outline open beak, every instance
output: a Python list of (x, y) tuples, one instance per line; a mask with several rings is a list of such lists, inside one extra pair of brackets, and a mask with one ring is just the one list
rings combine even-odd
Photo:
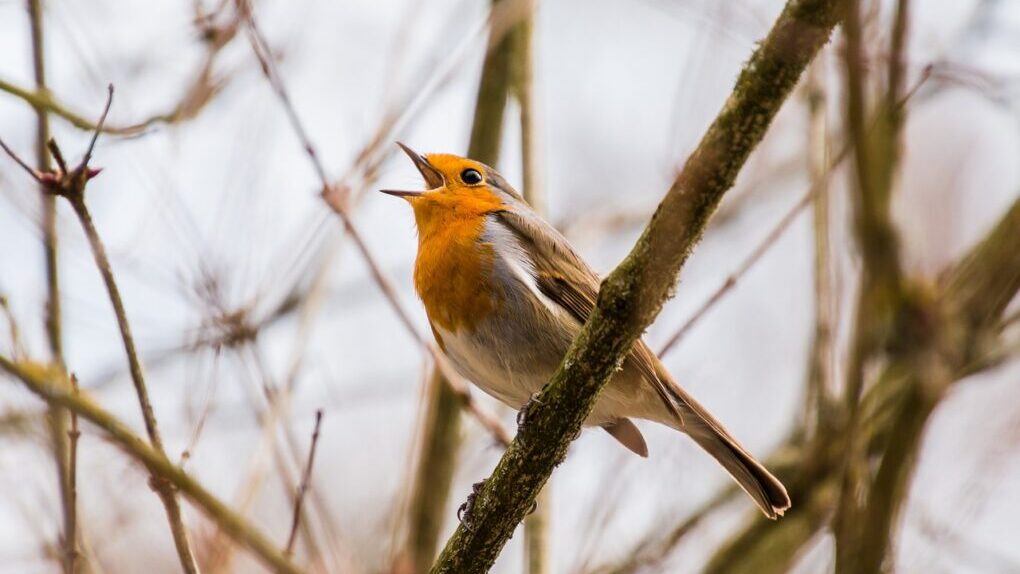
[[(444, 180), (440, 172), (433, 167), (426, 159), (407, 146), (400, 142), (396, 142), (399, 147), (407, 154), (423, 177), (428, 190), (439, 188), (444, 185)], [(421, 196), (424, 192), (420, 191), (390, 190), (379, 190), (383, 193), (399, 197), (410, 198)]]

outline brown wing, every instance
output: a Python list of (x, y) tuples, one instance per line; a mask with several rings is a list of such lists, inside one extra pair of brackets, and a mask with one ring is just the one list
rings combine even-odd
[[(644, 381), (651, 385), (679, 424), (678, 430), (682, 429), (719, 462), (754, 500), (767, 517), (774, 519), (790, 507), (790, 499), (783, 485), (746, 451), (710, 413), (674, 382), (647, 346), (638, 339), (625, 361), (638, 369)], [(573, 252), (565, 238), (528, 208), (521, 204), (495, 215), (523, 241), (532, 256), (539, 288), (545, 295), (572, 314), (580, 322), (584, 324), (594, 308), (599, 285), (598, 276)], [(636, 426), (624, 424), (621, 428), (606, 428), (618, 440), (642, 456), (647, 452), (643, 442), (630, 441), (629, 431), (636, 431)]]
[[(581, 323), (585, 323), (594, 308), (600, 283), (599, 278), (572, 249), (566, 239), (550, 225), (529, 210), (506, 210), (496, 214), (506, 226), (512, 230), (525, 245), (532, 257), (535, 268), (537, 285), (541, 292), (569, 312)], [(656, 367), (658, 361), (643, 341), (637, 340), (626, 360), (639, 371), (646, 382), (651, 385), (666, 406), (683, 426), (683, 418), (673, 398), (678, 395), (671, 391), (669, 383), (660, 376)]]

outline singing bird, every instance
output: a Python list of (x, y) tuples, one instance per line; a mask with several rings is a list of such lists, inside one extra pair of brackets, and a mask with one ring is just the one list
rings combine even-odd
[[(412, 277), (437, 342), (463, 376), (497, 399), (519, 410), (547, 383), (595, 306), (600, 279), (556, 229), (540, 217), (497, 171), (479, 162), (449, 154), (420, 155), (398, 142), (423, 176), (427, 188), (423, 191), (381, 190), (405, 200), (412, 206), (418, 234), (418, 249)], [(767, 516), (773, 520), (791, 506), (785, 487), (759, 462), (702, 406), (675, 382), (646, 344), (639, 340), (603, 391), (585, 425), (600, 427), (633, 452), (645, 458), (648, 453), (644, 438), (632, 419), (650, 420), (685, 433), (715, 458)]]

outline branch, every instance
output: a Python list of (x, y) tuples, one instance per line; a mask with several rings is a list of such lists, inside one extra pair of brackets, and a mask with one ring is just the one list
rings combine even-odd
[(153, 447), (111, 414), (84, 396), (75, 392), (66, 374), (26, 361), (14, 362), (0, 355), (0, 369), (21, 381), (27, 389), (49, 403), (56, 404), (68, 409), (101, 429), (109, 440), (145, 467), (152, 477), (172, 485), (202, 510), (206, 517), (228, 533), (232, 539), (248, 548), (274, 571), (289, 574), (298, 574), (302, 571), (273, 546), (267, 537), (235, 513), (182, 469), (170, 462), (164, 454)]
[(628, 257), (604, 280), (593, 313), (531, 411), (528, 420), (475, 499), (470, 529), (461, 523), (431, 572), (486, 572), (524, 516), (556, 465), (563, 460), (572, 437), (576, 436), (595, 403), (599, 392), (671, 293), (679, 271), (718, 204), (811, 59), (827, 40), (838, 19), (835, 0), (791, 0), (739, 77), (733, 93), (672, 186)]

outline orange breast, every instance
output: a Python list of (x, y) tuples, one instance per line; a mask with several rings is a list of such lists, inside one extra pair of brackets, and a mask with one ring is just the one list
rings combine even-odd
[(465, 209), (464, 205), (453, 206), (437, 204), (431, 205), (423, 202), (414, 206), (419, 232), (419, 243), (414, 272), (414, 283), (431, 322), (448, 331), (455, 332), (463, 328), (472, 329), (477, 323), (497, 310), (501, 302), (492, 282), (494, 255), (492, 246), (479, 241), (484, 230), (486, 210)]

